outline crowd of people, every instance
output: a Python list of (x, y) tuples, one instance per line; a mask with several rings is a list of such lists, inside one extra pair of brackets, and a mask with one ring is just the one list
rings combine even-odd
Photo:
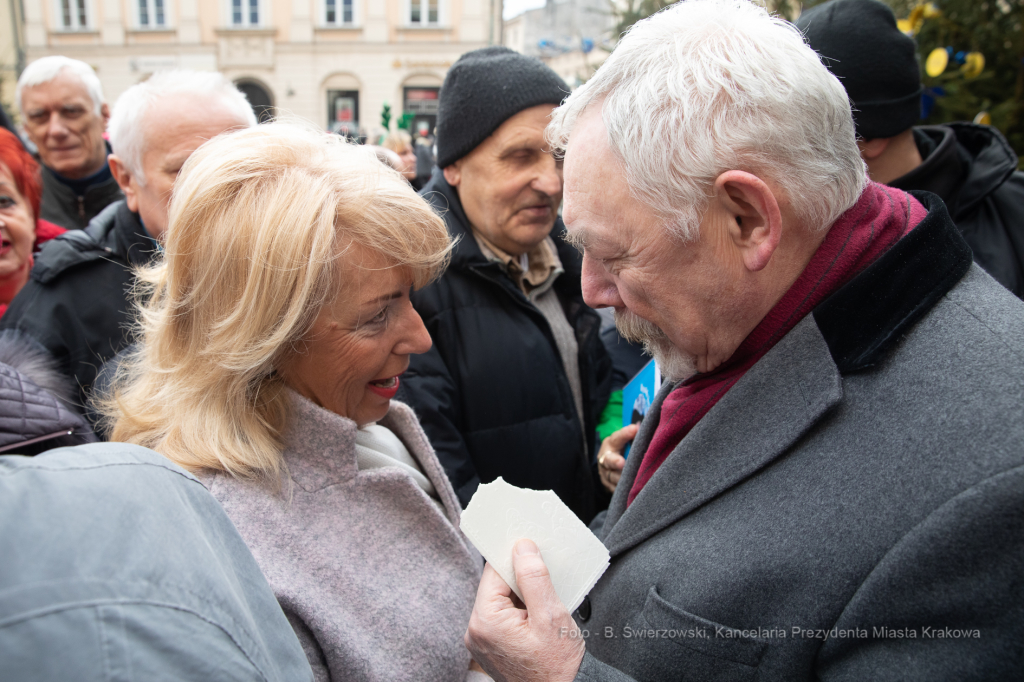
[[(168, 71), (130, 87), (110, 108), (91, 66), (65, 57), (41, 57), (23, 70), (16, 97), (24, 138), (0, 128), (0, 453), (0, 473), (0, 666), (11, 679), (520, 680), (1008, 680), (1020, 671), (1024, 553), (1024, 174), (999, 131), (970, 123), (916, 127), (921, 86), (913, 44), (878, 0), (829, 0), (790, 23), (745, 0), (686, 0), (634, 25), (593, 78), (573, 92), (545, 63), (500, 46), (474, 50), (453, 63), (442, 86), (433, 149), (398, 131), (371, 147), (287, 119), (259, 124), (242, 92), (218, 72)], [(521, 600), (459, 530), (460, 514), (481, 485), (499, 478), (520, 487), (553, 491), (608, 547), (611, 566), (573, 614), (560, 603), (536, 544), (520, 539), (512, 556)], [(665, 380), (641, 424), (621, 426), (622, 387), (652, 355)]]

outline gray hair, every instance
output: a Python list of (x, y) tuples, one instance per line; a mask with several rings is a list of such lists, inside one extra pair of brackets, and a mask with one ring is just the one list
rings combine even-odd
[(112, 149), (132, 175), (143, 186), (146, 182), (142, 167), (142, 158), (146, 144), (143, 120), (151, 108), (157, 101), (183, 95), (195, 95), (207, 97), (223, 106), (238, 118), (239, 124), (249, 127), (257, 125), (257, 121), (251, 106), (244, 94), (220, 72), (179, 70), (154, 73), (150, 78), (127, 89), (116, 101), (108, 126), (108, 132)]
[(24, 116), (22, 101), (22, 92), (25, 87), (33, 87), (50, 82), (63, 72), (77, 78), (85, 88), (93, 102), (95, 115), (99, 115), (105, 101), (100, 81), (92, 67), (88, 64), (82, 61), (62, 56), (47, 56), (31, 62), (23, 71), (16, 85), (15, 99), (19, 112)]
[(859, 154), (849, 101), (845, 91), (793, 25), (744, 0), (686, 0), (635, 24), (592, 78), (574, 92), (554, 113), (547, 132), (551, 145), (564, 151), (577, 119), (590, 104), (604, 99), (600, 110), (612, 150), (623, 163), (631, 193), (667, 220), (669, 230), (685, 240), (695, 239), (716, 178), (729, 169), (745, 170), (773, 182), (784, 191), (799, 219), (812, 228), (827, 230), (859, 197), (866, 183), (866, 168)]

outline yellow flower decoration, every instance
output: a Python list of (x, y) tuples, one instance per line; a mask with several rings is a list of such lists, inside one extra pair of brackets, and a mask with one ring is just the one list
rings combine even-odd
[(933, 50), (929, 55), (925, 64), (925, 70), (928, 76), (932, 77), (936, 77), (942, 74), (945, 70), (948, 64), (949, 56), (947, 50), (941, 46)]
[(982, 72), (985, 65), (985, 59), (982, 53), (978, 52), (969, 52), (965, 57), (965, 62), (960, 69), (966, 79), (972, 79), (978, 77)]
[(943, 13), (932, 3), (918, 5), (913, 8), (908, 17), (897, 21), (898, 30), (912, 37), (917, 34), (926, 19), (939, 16)]

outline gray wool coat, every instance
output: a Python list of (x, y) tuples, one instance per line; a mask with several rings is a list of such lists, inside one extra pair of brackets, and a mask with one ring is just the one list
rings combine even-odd
[(285, 441), (284, 458), (289, 475), (282, 495), (263, 485), (214, 472), (200, 477), (234, 522), (266, 576), (306, 652), (317, 680), (450, 681), (465, 679), (471, 657), (462, 643), (481, 574), (482, 559), (457, 527), (462, 509), (411, 408), (395, 401), (382, 422), (401, 439), (438, 492), (444, 511), (397, 467), (357, 471), (354, 422), (330, 412), (291, 392), (292, 415)]
[(575, 616), (589, 638), (577, 682), (643, 680), (785, 681), (820, 680), (1020, 680), (1024, 660), (1024, 305), (970, 261), (970, 252), (934, 195), (915, 195), (930, 209), (927, 219), (871, 266), (808, 315), (748, 372), (686, 436), (627, 509), (626, 498), (659, 420), (661, 402), (674, 386), (663, 387), (640, 430), (600, 533), (611, 555), (611, 565)]

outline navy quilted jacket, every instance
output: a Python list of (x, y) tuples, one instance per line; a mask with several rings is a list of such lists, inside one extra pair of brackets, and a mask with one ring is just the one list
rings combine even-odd
[(9, 454), (34, 455), (52, 448), (83, 444), (97, 440), (88, 424), (71, 406), (69, 399), (73, 392), (73, 386), (55, 370), (56, 361), (43, 349), (26, 336), (17, 332), (7, 331), (0, 334), (0, 453)]

